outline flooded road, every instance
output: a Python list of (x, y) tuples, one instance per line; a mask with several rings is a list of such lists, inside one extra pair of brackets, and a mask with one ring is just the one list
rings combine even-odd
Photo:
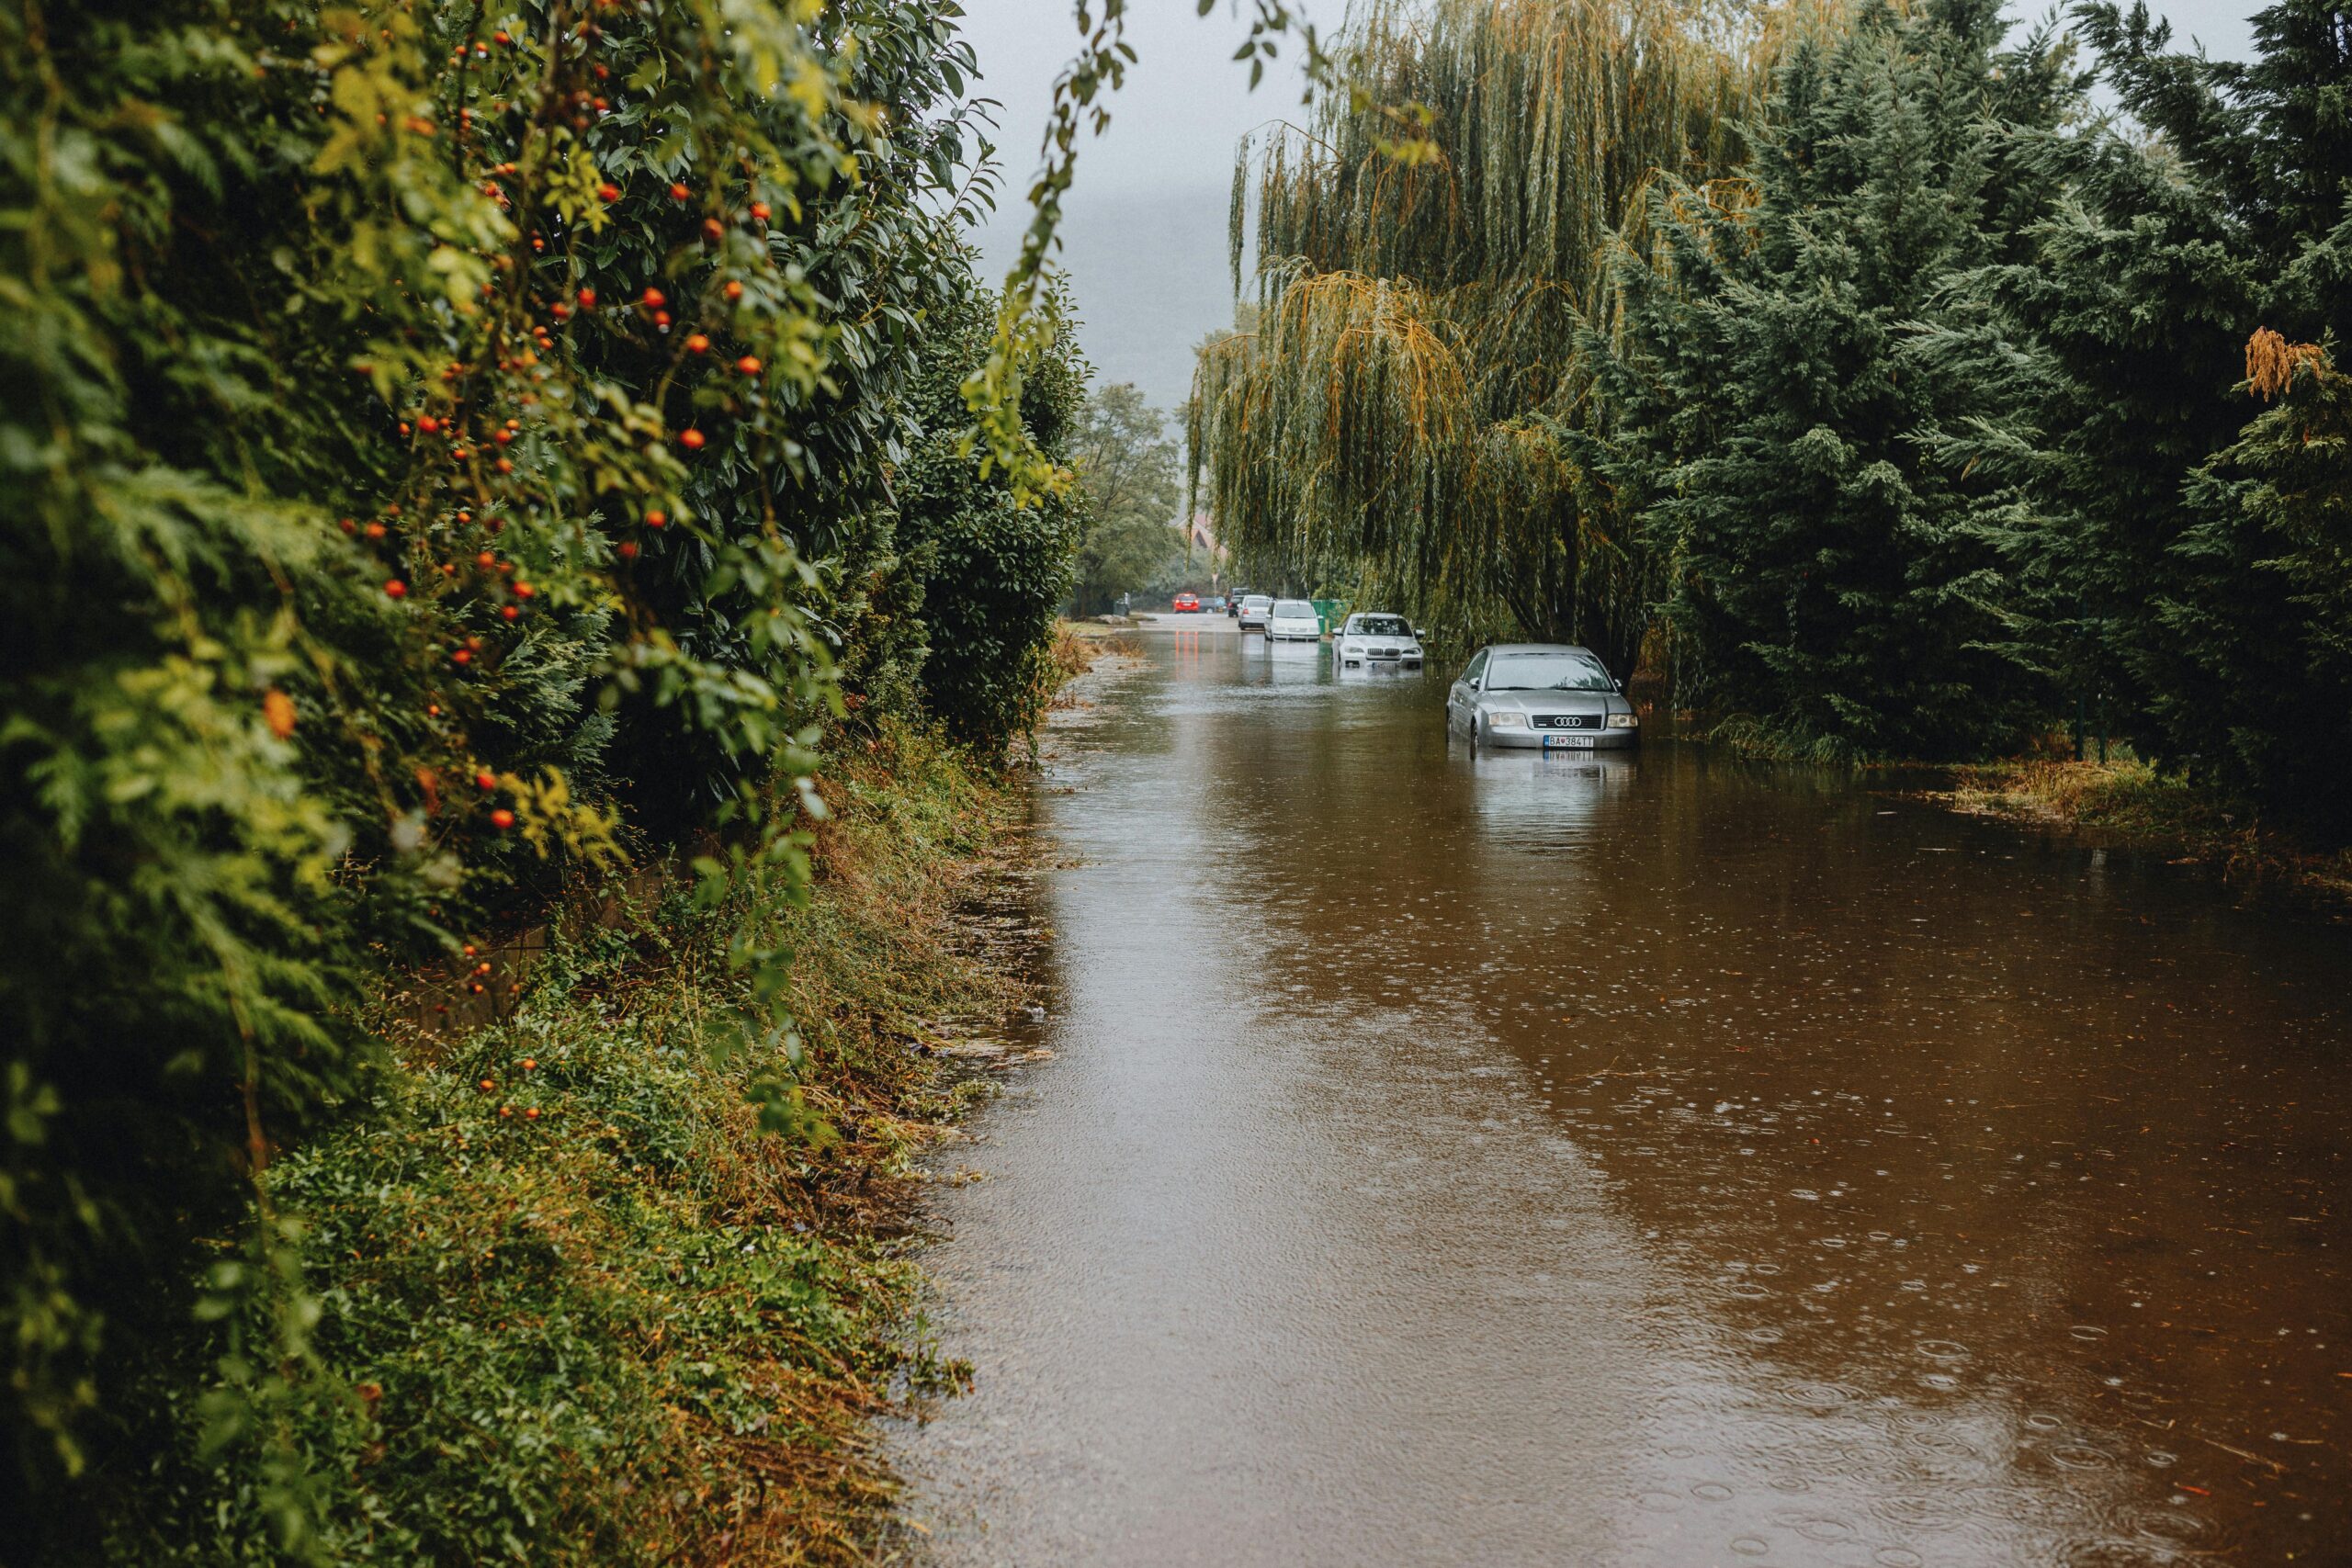
[(2352, 1121), (2352, 931), (2307, 911), (2248, 909), (2191, 873), (1873, 794), (1850, 780), (1657, 741), (1632, 758), (1473, 757), (1442, 734), (1442, 675), (1336, 679), (1320, 647), (1267, 652), (1215, 634), (1195, 652), (1164, 643), (1066, 739), (1040, 809), (1067, 865), (1041, 885), (1041, 917), (1055, 929), (1048, 1061), (1023, 1069), (945, 1162), (982, 1177), (943, 1196), (940, 1327), (978, 1381), (903, 1443), (909, 1509), (937, 1564), (2109, 1565), (2352, 1562), (2352, 1287), (2345, 1138)]

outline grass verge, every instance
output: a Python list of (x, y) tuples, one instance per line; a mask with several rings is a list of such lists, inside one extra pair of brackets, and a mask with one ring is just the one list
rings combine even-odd
[(2029, 759), (1955, 768), (1953, 789), (1938, 796), (1960, 811), (2096, 830), (2168, 853), (2177, 862), (2212, 864), (2236, 879), (2278, 882), (2340, 898), (2352, 898), (2352, 852), (2318, 852), (2256, 824), (2179, 778), (2134, 759), (2102, 763)]
[[(744, 911), (697, 908), (681, 893), (609, 917), (610, 889), (582, 889), (510, 1020), (453, 1042), (399, 1036), (373, 1101), (343, 1128), (282, 1157), (271, 1180), (318, 1314), (307, 1345), (266, 1346), (252, 1337), (265, 1319), (224, 1321), (184, 1365), (145, 1369), (144, 1468), (100, 1479), (111, 1505), (77, 1525), (86, 1554), (120, 1562), (229, 1561), (831, 1563), (854, 1562), (892, 1491), (868, 1418), (908, 1396), (960, 1383), (913, 1324), (918, 1276), (903, 1255), (915, 1152), (953, 1106), (915, 1043), (953, 1015), (1001, 1015), (1021, 993), (1017, 976), (958, 942), (959, 912), (1017, 821), (1019, 796), (930, 737), (886, 720), (827, 767), (813, 897), (787, 913), (808, 1100), (831, 1131), (808, 1143), (763, 1135), (745, 1091), (763, 1065), (713, 1051), (742, 995), (726, 950)], [(207, 1441), (208, 1408), (254, 1361), (271, 1354), (305, 1368), (299, 1393), (231, 1449)]]

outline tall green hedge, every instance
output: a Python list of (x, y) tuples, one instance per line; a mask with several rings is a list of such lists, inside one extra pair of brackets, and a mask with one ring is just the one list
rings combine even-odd
[[(0, 1517), (60, 1505), (74, 1477), (111, 1455), (123, 1372), (196, 1318), (220, 1325), (200, 1417), (214, 1442), (264, 1441), (305, 1363), (314, 1311), (273, 1173), (289, 1145), (369, 1102), (381, 1065), (356, 1007), (386, 962), (417, 962), (534, 906), (568, 870), (718, 829), (712, 879), (796, 879), (810, 747), (889, 592), (892, 537), (909, 524), (888, 478), (929, 433), (914, 390), (974, 355), (932, 325), (972, 308), (970, 270), (953, 231), (970, 213), (969, 58), (951, 0), (28, 0), (0, 21), (0, 1278), (7, 1368)], [(762, 976), (741, 1031), (775, 1063), (771, 1120), (797, 1121), (777, 954), (751, 944), (738, 957)], [(195, 1278), (191, 1238), (243, 1237)], [(1007, 546), (1061, 537), (1008, 513)], [(1034, 331), (1022, 341), (1057, 365), (1068, 351)]]

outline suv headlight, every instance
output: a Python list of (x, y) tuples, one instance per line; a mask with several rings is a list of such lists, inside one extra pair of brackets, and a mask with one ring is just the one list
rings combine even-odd
[(1492, 711), (1487, 716), (1489, 727), (1496, 728), (1514, 728), (1526, 727), (1527, 719), (1523, 713), (1510, 711)]
[(1640, 721), (1635, 714), (1628, 713), (1612, 713), (1607, 716), (1607, 727), (1611, 728), (1623, 729), (1636, 728)]

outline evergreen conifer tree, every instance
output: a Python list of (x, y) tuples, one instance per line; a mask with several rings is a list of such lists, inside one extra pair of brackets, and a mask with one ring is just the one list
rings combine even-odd
[(1775, 747), (1819, 756), (1958, 755), (2012, 744), (2047, 710), (2043, 684), (2007, 650), (1999, 556), (1974, 523), (1966, 479), (1928, 457), (1923, 434), (1969, 400), (1966, 384), (1920, 369), (1905, 352), (1951, 275), (2011, 253), (2044, 204), (1995, 117), (2056, 124), (2071, 91), (2041, 39), (1996, 64), (2002, 23), (1990, 0), (1942, 0), (1907, 17), (1873, 5), (1832, 43), (1799, 42), (1787, 61), (1744, 178), (1700, 189), (1668, 181), (1653, 202), (1654, 254), (1623, 258), (1619, 362), (1606, 383), (1622, 410), (1611, 468), (1645, 496), (1644, 525), (1669, 569), (1668, 612), (1678, 643), (1679, 700), (1747, 719)]

